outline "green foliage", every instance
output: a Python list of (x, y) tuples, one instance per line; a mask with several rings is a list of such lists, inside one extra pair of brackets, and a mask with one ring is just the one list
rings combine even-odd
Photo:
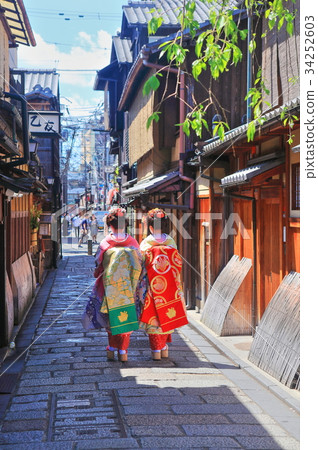
[(185, 120), (182, 124), (178, 124), (176, 125), (182, 126), (183, 132), (188, 136), (190, 135), (191, 129), (193, 130), (198, 137), (202, 137), (202, 133), (203, 127), (207, 129), (209, 131), (208, 123), (207, 122), (204, 118), (205, 112), (202, 105), (199, 105), (197, 109), (190, 112), (188, 114)]
[(157, 72), (156, 74), (148, 78), (143, 87), (143, 94), (144, 96), (149, 95), (149, 94), (151, 91), (155, 91), (159, 88), (160, 84), (160, 82), (158, 78), (159, 76), (162, 77), (162, 74)]
[(160, 117), (161, 112), (157, 111), (150, 115), (148, 119), (147, 120), (146, 127), (148, 130), (150, 126), (153, 121), (158, 122)]
[[(295, 18), (296, 13), (290, 12), (284, 5), (288, 0), (275, 0), (271, 2), (268, 2), (268, 6), (265, 12), (265, 17), (268, 21), (268, 26), (271, 31), (276, 25), (279, 31), (285, 23), (287, 33), (291, 36), (293, 33), (294, 27), (293, 23)], [(296, 2), (293, 0), (294, 4)]]
[(298, 116), (291, 114), (286, 107), (285, 107), (281, 113), (280, 118), (282, 121), (284, 126), (288, 126), (291, 130), (294, 126), (295, 122), (296, 121), (299, 119)]
[(230, 128), (228, 124), (226, 122), (222, 121), (217, 121), (219, 122), (213, 122), (214, 128), (213, 132), (213, 136), (215, 136), (217, 134), (221, 141), (224, 141), (225, 131), (226, 127), (229, 131)]
[[(163, 20), (161, 16), (156, 17), (158, 16), (151, 18), (148, 23), (148, 34), (151, 35), (155, 35), (158, 29), (159, 29), (163, 22)], [(153, 9), (149, 11), (151, 12), (150, 13), (156, 14), (156, 15), (161, 12), (154, 9)]]
[[(232, 65), (236, 65), (242, 61), (242, 53), (241, 48), (248, 36), (248, 30), (242, 27), (242, 21), (233, 16), (235, 8), (229, 6), (229, 0), (224, 0), (220, 2), (216, 0), (204, 0), (210, 7), (209, 19), (210, 26), (201, 31), (198, 23), (195, 19), (196, 2), (192, 0), (184, 0), (183, 4), (179, 11), (178, 18), (180, 25), (180, 30), (173, 40), (167, 41), (160, 46), (161, 50), (160, 57), (166, 56), (168, 64), (186, 72), (188, 49), (184, 44), (184, 35), (189, 33), (195, 44), (195, 51), (196, 59), (191, 62), (191, 75), (198, 83), (203, 72), (208, 70), (214, 80), (218, 80), (221, 74), (229, 70)], [(279, 31), (284, 27), (289, 35), (293, 34), (296, 13), (288, 9), (288, 0), (245, 0), (245, 7), (249, 13), (253, 13), (257, 17), (264, 15), (270, 31), (276, 27)], [(210, 131), (205, 116), (208, 106), (213, 104), (213, 91), (207, 87), (207, 99), (200, 103), (193, 101), (193, 106), (187, 105), (189, 111), (182, 126), (184, 133), (189, 137), (191, 130), (200, 138), (204, 128)], [(256, 126), (262, 122), (261, 116), (262, 106), (265, 102), (264, 96), (270, 94), (264, 83), (261, 73), (257, 73), (254, 84), (246, 96), (253, 110), (253, 120), (249, 123), (247, 133), (248, 140), (252, 140), (255, 134)], [(155, 34), (163, 22), (162, 13), (152, 9), (153, 16), (148, 23), (148, 34)], [(156, 91), (161, 83), (158, 76), (162, 76), (161, 70), (148, 79), (145, 84), (143, 90), (144, 95), (148, 95), (152, 91)], [(213, 135), (224, 139), (225, 130), (230, 128), (226, 122), (218, 122), (213, 129)], [(248, 49), (253, 58), (256, 51), (257, 43), (256, 36), (254, 33), (248, 45)], [(147, 121), (148, 128), (153, 120), (159, 121), (159, 113), (155, 112)], [(266, 30), (260, 38), (264, 38), (267, 34)]]

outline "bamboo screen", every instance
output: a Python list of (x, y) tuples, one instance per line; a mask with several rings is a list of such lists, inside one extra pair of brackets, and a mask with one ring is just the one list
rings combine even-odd
[[(284, 26), (278, 32), (274, 30), (270, 31), (264, 40), (264, 45), (262, 55), (262, 76), (270, 93), (263, 98), (270, 103), (270, 107), (263, 101), (263, 110), (266, 111), (286, 103), (299, 96), (300, 85), (299, 82), (299, 43), (300, 36), (299, 21), (299, 13), (296, 13), (295, 28), (292, 36), (288, 36)], [(299, 11), (299, 0), (296, 0), (296, 4), (291, 4), (291, 9)], [(268, 31), (264, 22), (263, 28), (263, 32)]]
[(143, 96), (142, 90), (143, 82), (129, 111), (129, 164), (131, 165), (134, 163), (154, 147), (153, 130), (153, 125), (152, 123), (147, 131), (146, 123), (149, 117), (153, 112), (154, 102), (154, 92), (146, 96)]

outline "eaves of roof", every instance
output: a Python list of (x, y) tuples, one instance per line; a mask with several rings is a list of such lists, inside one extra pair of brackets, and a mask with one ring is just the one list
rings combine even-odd
[(4, 186), (6, 188), (11, 190), (16, 193), (20, 192), (29, 192), (32, 190), (32, 186), (35, 180), (31, 178), (12, 178), (7, 176), (3, 174), (0, 174), (0, 185)]
[[(128, 74), (118, 105), (118, 111), (122, 111), (125, 109), (127, 100), (131, 95), (132, 87), (134, 83), (138, 76), (142, 78), (142, 74), (146, 72), (147, 68), (144, 66), (143, 61), (141, 57), (141, 53), (140, 53), (134, 62)], [(142, 71), (143, 68), (143, 73)]]
[(126, 197), (129, 197), (148, 193), (155, 189), (157, 190), (160, 186), (172, 183), (179, 178), (179, 171), (175, 171), (163, 175), (146, 180), (141, 181), (137, 183), (132, 187), (123, 191), (123, 195)]
[(251, 166), (238, 171), (231, 174), (221, 179), (220, 187), (228, 187), (247, 183), (257, 176), (274, 168), (279, 166), (284, 163), (284, 159), (277, 159), (268, 161)]
[(33, 33), (26, 11), (24, 5), (23, 0), (1, 0), (1, 7), (4, 13), (5, 18), (7, 22), (11, 35), (15, 43), (23, 44), (29, 46), (35, 46), (36, 42)]
[[(239, 140), (246, 139), (246, 132), (248, 128), (248, 123), (240, 126), (225, 133), (225, 138), (221, 141), (219, 137), (216, 137), (206, 142), (202, 149), (201, 157), (208, 156), (218, 151), (225, 145), (233, 145), (239, 141)], [(289, 111), (299, 108), (300, 104), (300, 98), (295, 98), (289, 102), (265, 114), (261, 117), (265, 120), (258, 128), (260, 129), (269, 125), (273, 120), (277, 120), (285, 109)]]
[(113, 62), (109, 64), (109, 65), (98, 71), (97, 72), (94, 83), (93, 90), (104, 90), (107, 80), (112, 79), (116, 79), (116, 74), (118, 71), (118, 61), (113, 61)]

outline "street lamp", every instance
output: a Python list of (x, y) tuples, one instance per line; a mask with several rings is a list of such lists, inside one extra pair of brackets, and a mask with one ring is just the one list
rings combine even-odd
[(37, 152), (38, 145), (38, 141), (34, 140), (36, 139), (30, 138), (29, 143), (29, 150), (30, 154), (36, 154)]

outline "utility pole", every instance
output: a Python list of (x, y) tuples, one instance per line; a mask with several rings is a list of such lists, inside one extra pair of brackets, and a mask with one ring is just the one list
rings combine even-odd
[(87, 213), (88, 204), (87, 199), (87, 163), (86, 158), (87, 160), (86, 144), (85, 131), (83, 128), (82, 135), (82, 136), (84, 144), (84, 174), (85, 192), (85, 209)]
[[(62, 197), (64, 202), (67, 204), (67, 184), (68, 174), (72, 152), (75, 140), (76, 133), (79, 128), (80, 127), (71, 126), (69, 126), (64, 128), (68, 128), (73, 130), (72, 138), (71, 143), (69, 149), (67, 150), (65, 164), (63, 170), (61, 174), (61, 179), (63, 192), (63, 196)], [(65, 196), (65, 192), (66, 190), (66, 194)]]

